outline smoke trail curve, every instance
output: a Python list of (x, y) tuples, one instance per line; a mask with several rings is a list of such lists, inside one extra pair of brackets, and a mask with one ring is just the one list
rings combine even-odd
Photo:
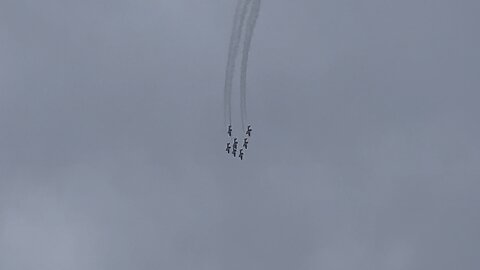
[(247, 119), (247, 106), (246, 101), (247, 75), (249, 54), (254, 31), (259, 14), (261, 4), (261, 0), (253, 0), (252, 6), (248, 15), (243, 46), (242, 60), (241, 65), (240, 90), (240, 98), (241, 116), (242, 128), (244, 132)]
[(232, 124), (231, 115), (231, 95), (235, 66), (236, 59), (238, 55), (243, 27), (247, 11), (247, 7), (251, 0), (238, 0), (230, 40), (226, 71), (225, 77), (224, 96), (224, 107), (225, 121), (230, 125)]

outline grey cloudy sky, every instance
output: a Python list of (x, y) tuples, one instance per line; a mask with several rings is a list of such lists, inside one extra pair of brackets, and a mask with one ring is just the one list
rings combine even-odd
[(0, 269), (74, 270), (79, 269), (229, 269), (314, 270), (479, 269), (480, 231), (480, 128), (479, 124), (480, 74), (479, 1), (425, 0), (382, 1), (331, 0), (264, 0), (250, 55), (248, 103), (254, 133), (246, 161), (233, 160), (224, 153), (223, 80), (235, 0), (147, 0), (143, 1), (123, 0), (0, 0)]

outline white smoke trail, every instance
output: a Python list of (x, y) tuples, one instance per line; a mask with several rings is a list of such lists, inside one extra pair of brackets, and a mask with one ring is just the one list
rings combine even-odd
[(228, 57), (225, 77), (224, 96), (224, 104), (225, 124), (232, 125), (231, 112), (231, 95), (235, 66), (236, 58), (237, 58), (240, 45), (241, 37), (243, 30), (245, 18), (247, 11), (247, 7), (251, 0), (238, 0), (233, 25), (230, 41)]
[(247, 79), (248, 61), (251, 44), (256, 23), (260, 12), (261, 0), (253, 0), (248, 16), (246, 25), (244, 41), (243, 46), (243, 50), (241, 66), (240, 89), (240, 98), (241, 116), (242, 128), (245, 133), (245, 128), (247, 120), (246, 90), (247, 86)]

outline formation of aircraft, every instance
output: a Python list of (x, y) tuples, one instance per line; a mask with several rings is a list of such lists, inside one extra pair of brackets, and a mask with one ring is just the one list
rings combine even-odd
[[(237, 153), (238, 151), (238, 156), (242, 161), (245, 155), (244, 150), (248, 149), (249, 140), (247, 139), (252, 136), (251, 135), (252, 129), (250, 125), (249, 125), (245, 134), (246, 137), (243, 140), (242, 148), (239, 149), (239, 142), (237, 137), (233, 138), (233, 141), (227, 142), (225, 151), (229, 154), (231, 154), (235, 157), (237, 157)], [(232, 137), (232, 127), (230, 124), (228, 127), (227, 133), (229, 137)]]

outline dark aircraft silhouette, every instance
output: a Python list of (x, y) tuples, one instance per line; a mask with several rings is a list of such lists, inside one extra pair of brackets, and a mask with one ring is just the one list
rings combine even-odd
[(233, 150), (234, 148), (236, 150), (238, 146), (238, 143), (237, 138), (234, 138), (233, 146)]
[(232, 127), (233, 126), (229, 125), (228, 130), (227, 132), (230, 137), (232, 136)]
[(246, 149), (248, 149), (248, 145), (249, 141), (248, 143), (248, 138), (244, 138), (243, 148), (244, 147)]
[(251, 135), (252, 129), (250, 125), (249, 124), (246, 132), (246, 136), (247, 134), (249, 138)]
[(230, 149), (231, 149), (230, 143), (227, 143), (226, 152), (229, 153), (230, 153)]
[(243, 154), (244, 156), (243, 149), (240, 149), (239, 153), (239, 157), (242, 161), (243, 159)]
[(237, 151), (235, 147), (232, 151), (233, 156), (236, 157), (236, 153)]

